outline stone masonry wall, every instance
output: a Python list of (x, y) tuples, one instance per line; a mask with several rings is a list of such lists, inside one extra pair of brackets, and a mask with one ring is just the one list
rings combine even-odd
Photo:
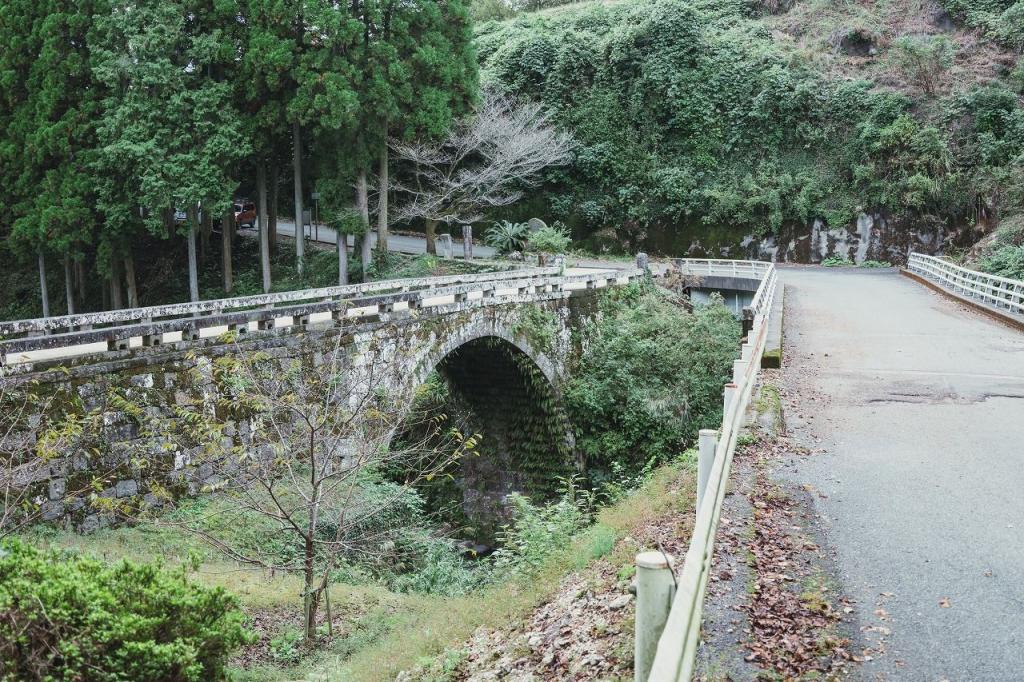
[[(301, 333), (273, 330), (253, 332), (233, 342), (209, 338), (182, 348), (163, 346), (111, 352), (102, 357), (39, 367), (32, 374), (5, 378), (51, 400), (49, 413), (31, 414), (7, 440), (28, 451), (54, 415), (65, 410), (90, 415), (86, 436), (70, 451), (62, 452), (47, 461), (31, 460), (17, 472), (16, 481), (30, 487), (42, 520), (87, 532), (116, 523), (121, 504), (136, 509), (161, 505), (161, 498), (153, 490), (166, 490), (175, 496), (195, 494), (218, 481), (226, 460), (205, 456), (211, 446), (249, 447), (254, 426), (250, 421), (228, 422), (220, 443), (170, 443), (145, 430), (150, 419), (173, 419), (176, 407), (193, 406), (213, 414), (225, 392), (216, 379), (217, 359), (239, 353), (261, 353), (285, 364), (297, 358), (312, 370), (329, 362), (335, 349), (341, 347), (349, 373), (368, 372), (370, 362), (388, 362), (397, 391), (414, 388), (453, 350), (474, 339), (497, 336), (528, 355), (557, 391), (574, 354), (572, 326), (593, 314), (595, 291), (552, 292), (546, 298), (481, 305), (471, 302), (447, 306), (442, 313), (397, 312), (365, 319), (353, 327), (311, 326)], [(544, 310), (554, 326), (552, 340), (540, 349), (528, 324), (530, 306)]]

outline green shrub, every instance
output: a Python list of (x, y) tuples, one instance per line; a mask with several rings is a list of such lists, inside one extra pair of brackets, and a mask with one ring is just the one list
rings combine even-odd
[(571, 239), (566, 228), (556, 224), (542, 227), (529, 234), (526, 247), (531, 251), (545, 253), (564, 253), (571, 243)]
[(1012, 279), (1024, 281), (1024, 245), (1004, 245), (993, 250), (981, 260), (980, 267), (984, 272)]
[(412, 570), (394, 577), (389, 584), (392, 590), (400, 592), (415, 592), (448, 596), (457, 596), (468, 592), (481, 584), (484, 574), (482, 570), (483, 564), (475, 564), (462, 558), (452, 540), (445, 538), (436, 538), (422, 531), (409, 541), (417, 545), (417, 564)]
[(539, 569), (552, 553), (566, 546), (575, 534), (591, 521), (594, 509), (594, 496), (579, 488), (574, 478), (563, 482), (562, 493), (556, 501), (543, 505), (536, 505), (528, 498), (517, 493), (511, 494), (508, 499), (511, 505), (511, 522), (503, 528), (499, 536), (500, 549), (494, 553), (494, 564), (497, 577), (504, 577), (515, 573), (528, 574)]
[(303, 645), (304, 635), (302, 630), (298, 628), (288, 628), (269, 641), (269, 649), (271, 660), (280, 665), (294, 665), (300, 662), (304, 656)]
[(855, 264), (847, 258), (837, 255), (832, 255), (822, 260), (821, 265), (825, 267), (849, 267)]
[(947, 36), (940, 35), (936, 36), (904, 36), (897, 39), (893, 45), (893, 59), (896, 66), (912, 81), (929, 94), (934, 93), (942, 74), (952, 66), (955, 50), (953, 42)]
[(577, 445), (585, 456), (589, 474), (597, 479), (623, 475), (623, 469), (613, 474), (613, 464), (618, 462), (630, 476), (652, 461), (665, 461), (680, 453), (700, 428), (716, 428), (721, 420), (721, 394), (723, 384), (729, 380), (739, 344), (740, 325), (720, 301), (697, 307), (689, 314), (662, 298), (652, 287), (642, 285), (623, 288), (605, 298), (603, 315), (583, 329), (583, 355), (578, 370), (567, 386), (566, 398), (576, 431)]
[(187, 580), (184, 569), (172, 572), (151, 564), (136, 564), (126, 561), (110, 565), (88, 558), (40, 550), (10, 539), (0, 546), (0, 679), (5, 681), (66, 680), (117, 682), (130, 680), (163, 681), (200, 681), (225, 679), (225, 664), (231, 652), (249, 639), (236, 598), (219, 588), (205, 588)]
[(885, 261), (870, 260), (866, 260), (858, 265), (859, 268), (872, 269), (884, 269), (893, 267), (892, 263)]

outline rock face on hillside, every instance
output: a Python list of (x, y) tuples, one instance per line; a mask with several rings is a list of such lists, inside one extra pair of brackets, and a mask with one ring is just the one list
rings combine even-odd
[(669, 226), (628, 233), (624, 231), (605, 231), (591, 238), (592, 246), (613, 248), (617, 242), (630, 243), (634, 249), (661, 255), (700, 258), (739, 258), (814, 264), (834, 256), (857, 263), (870, 260), (904, 264), (910, 253), (917, 252), (931, 255), (943, 252), (952, 246), (968, 246), (984, 234), (981, 228), (952, 229), (938, 221), (929, 223), (918, 221), (911, 225), (880, 212), (862, 213), (852, 224), (833, 227), (820, 218), (803, 224), (787, 223), (775, 234), (763, 235), (750, 233), (743, 229), (714, 228), (699, 223)]

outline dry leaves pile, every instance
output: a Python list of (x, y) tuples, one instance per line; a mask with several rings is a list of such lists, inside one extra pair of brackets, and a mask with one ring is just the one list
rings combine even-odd
[(752, 639), (744, 646), (750, 650), (746, 660), (791, 680), (815, 672), (826, 675), (839, 672), (850, 658), (847, 641), (834, 633), (841, 616), (831, 604), (824, 581), (817, 580), (809, 561), (801, 559), (802, 554), (815, 551), (817, 547), (802, 537), (796, 518), (798, 504), (770, 484), (764, 474), (759, 472), (755, 485), (749, 497), (754, 510), (754, 536), (748, 545), (754, 582), (752, 592), (744, 607), (751, 623)]

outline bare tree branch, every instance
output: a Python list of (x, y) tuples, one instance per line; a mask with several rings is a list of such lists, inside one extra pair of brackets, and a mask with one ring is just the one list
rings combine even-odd
[(394, 213), (397, 220), (423, 219), (451, 223), (470, 223), (481, 219), (485, 210), (510, 204), (522, 198), (525, 189), (538, 184), (543, 169), (568, 163), (575, 145), (570, 135), (556, 129), (547, 113), (537, 103), (521, 103), (507, 96), (488, 90), (473, 115), (455, 124), (444, 139), (434, 142), (406, 142), (391, 140), (392, 157), (400, 167), (401, 178), (393, 184), (399, 201)]

